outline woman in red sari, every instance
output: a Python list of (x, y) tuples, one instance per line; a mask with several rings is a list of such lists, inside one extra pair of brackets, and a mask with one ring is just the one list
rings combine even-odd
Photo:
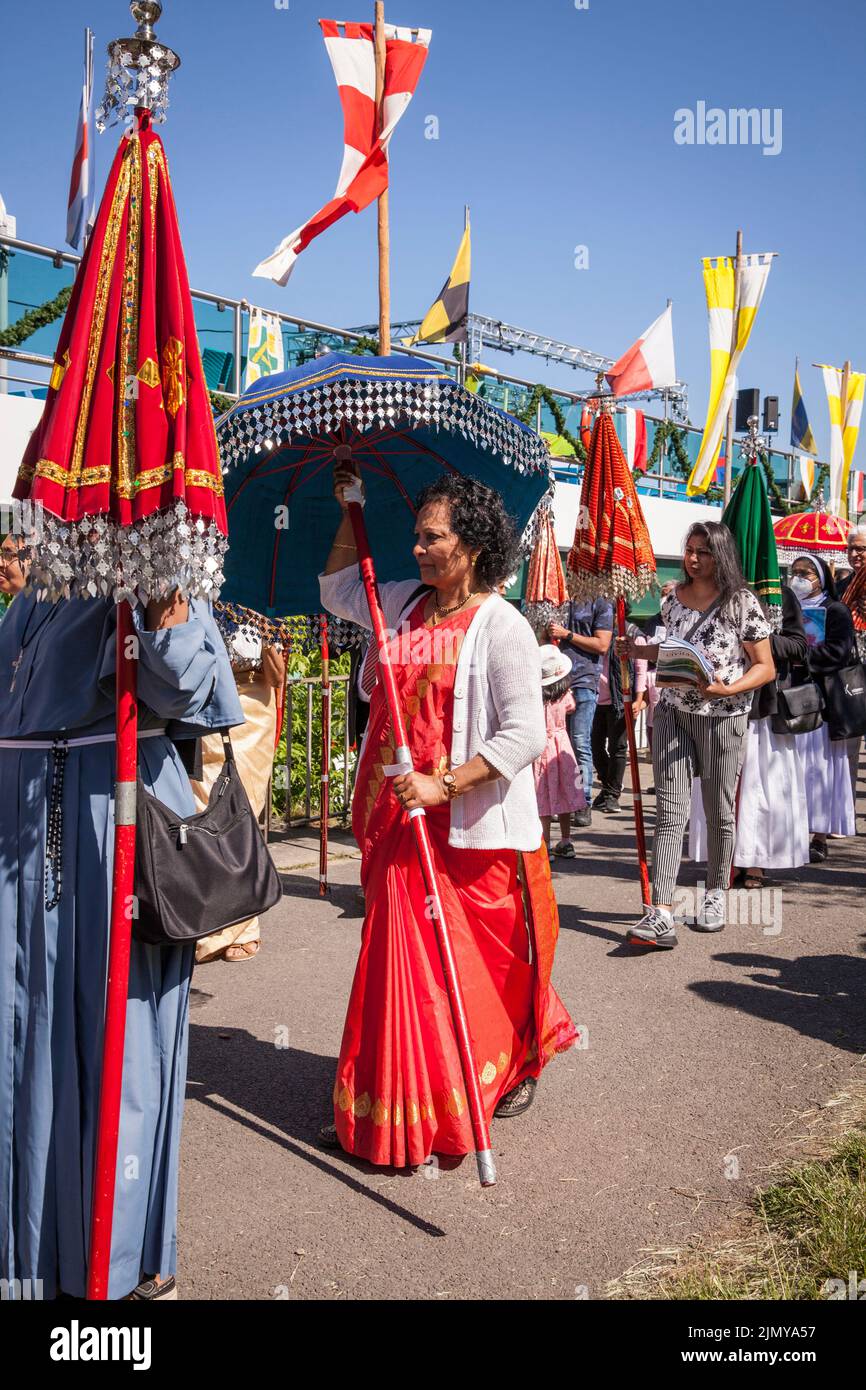
[[(391, 630), (390, 652), (406, 720), (414, 772), (394, 776), (395, 743), (381, 683), (374, 688), (353, 798), (353, 829), (362, 851), (362, 879), (367, 909), (333, 1092), (335, 1124), (322, 1129), (320, 1141), (381, 1165), (418, 1166), (435, 1154), (463, 1155), (475, 1148), (439, 954), (408, 811), (425, 807), (488, 1117), (519, 1114), (531, 1104), (538, 1075), (551, 1057), (575, 1043), (577, 1031), (550, 983), (558, 918), (534, 791), (532, 764), (545, 744), (538, 647), (527, 621), (495, 592), (515, 562), (515, 534), (499, 494), (470, 478), (444, 475), (418, 497), (415, 554), (422, 581), (381, 585), (382, 607)], [(335, 471), (335, 494), (344, 512), (321, 583), (322, 605), (337, 616), (370, 626), (343, 490), (354, 478), (345, 463)]]

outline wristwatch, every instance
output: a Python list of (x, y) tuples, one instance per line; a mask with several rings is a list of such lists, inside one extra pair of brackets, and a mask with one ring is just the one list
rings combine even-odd
[(441, 774), (441, 778), (447, 794), (449, 801), (455, 798), (459, 793), (456, 782), (455, 774), (451, 771), (447, 771)]

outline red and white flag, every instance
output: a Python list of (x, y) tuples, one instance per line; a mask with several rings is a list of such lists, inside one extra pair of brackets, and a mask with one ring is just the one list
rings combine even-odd
[(372, 24), (346, 23), (341, 27), (333, 20), (319, 20), (336, 79), (344, 116), (344, 158), (334, 198), (281, 242), (274, 252), (254, 269), (253, 275), (286, 285), (299, 253), (318, 235), (349, 211), (360, 212), (383, 193), (388, 185), (388, 145), (396, 125), (411, 101), (427, 56), (431, 35), (430, 29), (411, 30), (386, 24), (386, 51), (383, 105), (383, 129), (379, 135), (376, 128), (374, 31)]
[(631, 470), (646, 472), (647, 464), (647, 433), (645, 417), (643, 411), (625, 407), (626, 457)]
[(614, 395), (625, 395), (653, 388), (661, 388), (676, 385), (676, 375), (672, 327), (672, 309), (670, 304), (641, 336), (621, 357), (605, 376)]
[(74, 155), (71, 174), (68, 203), (66, 240), (74, 249), (82, 249), (94, 225), (96, 212), (95, 205), (94, 138), (93, 119), (93, 33), (88, 27), (85, 31), (85, 48), (84, 77)]

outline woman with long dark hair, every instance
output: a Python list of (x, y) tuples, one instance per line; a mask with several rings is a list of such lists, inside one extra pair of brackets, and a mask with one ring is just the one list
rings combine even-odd
[[(698, 685), (663, 686), (654, 718), (653, 763), (657, 813), (652, 872), (652, 902), (627, 937), (629, 944), (649, 948), (671, 948), (677, 944), (672, 908), (694, 776), (700, 777), (709, 840), (706, 894), (693, 922), (700, 931), (721, 931), (725, 924), (725, 891), (729, 884), (735, 837), (734, 806), (738, 766), (754, 691), (774, 678), (775, 670), (770, 647), (770, 626), (755, 595), (747, 588), (732, 534), (723, 523), (703, 522), (691, 526), (684, 545), (683, 578), (661, 607), (667, 637), (690, 641), (713, 667), (714, 680)], [(657, 661), (659, 645), (641, 646), (628, 637), (617, 641), (620, 649)]]
[[(488, 1115), (513, 1116), (528, 1108), (543, 1065), (576, 1040), (576, 1029), (549, 982), (558, 920), (536, 799), (532, 763), (546, 747), (538, 644), (526, 619), (495, 591), (515, 566), (515, 534), (500, 495), (473, 479), (446, 474), (418, 497), (414, 552), (421, 578), (379, 587), (386, 622), (399, 630), (389, 644), (415, 771), (396, 776), (394, 736), (381, 682), (374, 687), (353, 797), (353, 829), (362, 851), (361, 877), (367, 909), (337, 1069), (333, 1125), (324, 1127), (319, 1141), (382, 1165), (417, 1166), (434, 1154), (465, 1154), (474, 1146), (443, 973), (409, 814), (424, 807)], [(347, 465), (337, 465), (334, 490), (343, 514), (321, 582), (322, 605), (337, 616), (370, 626), (344, 490), (354, 477)]]

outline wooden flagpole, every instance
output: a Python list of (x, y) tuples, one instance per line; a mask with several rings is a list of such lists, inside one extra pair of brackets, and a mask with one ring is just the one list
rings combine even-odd
[[(391, 352), (390, 323), (390, 266), (389, 191), (387, 185), (378, 199), (378, 264), (379, 286), (379, 356), (388, 356)], [(377, 112), (378, 132), (384, 128), (384, 105), (383, 101), (385, 80), (386, 50), (384, 0), (375, 0), (374, 23), (375, 75), (376, 80), (375, 93)]]

